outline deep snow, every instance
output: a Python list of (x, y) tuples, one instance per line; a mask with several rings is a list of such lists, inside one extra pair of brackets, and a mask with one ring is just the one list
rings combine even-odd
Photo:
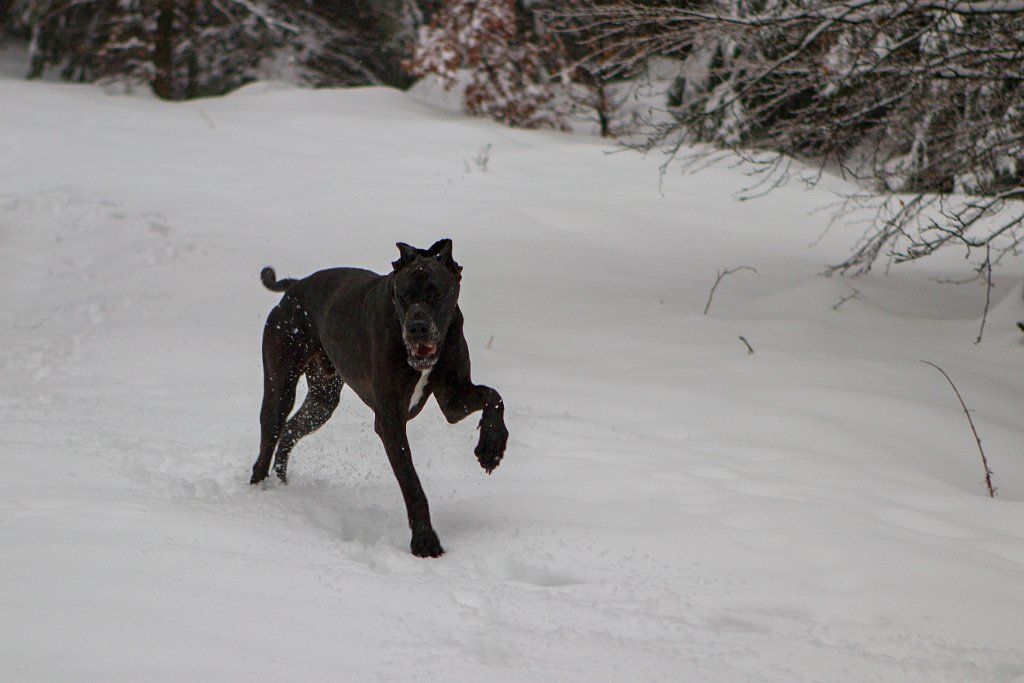
[[(658, 182), (658, 164), (590, 137), (510, 130), (442, 111), (389, 89), (308, 91), (261, 83), (221, 99), (175, 104), (105, 94), (96, 87), (0, 80), (0, 411), (0, 679), (11, 681), (406, 681), (1023, 681), (1024, 670), (1024, 440), (1020, 262), (1006, 265), (998, 276), (984, 341), (974, 345), (985, 290), (937, 285), (931, 279), (966, 274), (958, 253), (849, 281), (816, 274), (845, 255), (863, 226), (825, 227), (836, 179), (811, 192), (792, 185), (751, 203), (733, 198), (751, 180), (725, 164)], [(401, 499), (365, 407), (347, 390), (332, 422), (295, 448), (288, 487), (251, 488), (246, 484), (258, 441), (261, 326), (277, 297), (259, 286), (259, 269), (270, 263), (284, 278), (339, 264), (388, 269), (398, 240), (424, 246), (449, 235), (465, 271), (462, 302), (476, 379), (503, 392), (511, 438), (505, 462), (490, 478), (475, 464), (475, 419), (450, 427), (432, 403), (410, 427), (410, 441), (446, 553), (439, 561), (412, 558)], [(1001, 495), (987, 499), (976, 446), (950, 387), (922, 358), (949, 371), (973, 411)], [(708, 316), (701, 314), (718, 269), (753, 266), (722, 280)]]

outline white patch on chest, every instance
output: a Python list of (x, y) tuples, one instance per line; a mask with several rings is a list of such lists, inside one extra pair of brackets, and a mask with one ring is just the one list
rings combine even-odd
[(432, 369), (431, 367), (420, 371), (420, 377), (413, 391), (408, 410), (411, 412), (423, 401), (425, 389), (428, 382), (428, 378)]

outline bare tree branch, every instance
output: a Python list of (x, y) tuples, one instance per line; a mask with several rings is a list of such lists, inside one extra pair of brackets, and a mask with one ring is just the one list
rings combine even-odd
[(992, 272), (991, 249), (990, 245), (986, 245), (986, 257), (982, 267), (985, 276), (986, 296), (984, 308), (978, 335), (975, 341), (975, 345), (980, 344), (983, 336), (991, 301), (991, 293), (994, 286), (992, 279)]
[(750, 270), (756, 274), (758, 272), (755, 268), (747, 266), (741, 266), (731, 269), (725, 269), (718, 272), (714, 283), (709, 293), (708, 299), (705, 307), (703, 313), (706, 317), (710, 309), (715, 291), (725, 276), (744, 270)]
[[(1024, 45), (1024, 0), (778, 0), (768, 3), (716, 0), (638, 3), (621, 0), (580, 0), (544, 14), (549, 25), (592, 49), (584, 61), (590, 71), (611, 74), (636, 73), (649, 59), (667, 57), (680, 61), (681, 73), (669, 94), (664, 117), (649, 124), (647, 138), (634, 146), (642, 151), (660, 150), (666, 155), (663, 170), (680, 157), (684, 164), (704, 163), (709, 153), (691, 151), (693, 143), (709, 142), (749, 159), (768, 151), (814, 164), (838, 168), (865, 189), (840, 207), (855, 221), (870, 215), (866, 231), (849, 257), (826, 272), (864, 273), (882, 256), (891, 264), (918, 259), (949, 247), (986, 251), (983, 263), (995, 266), (1024, 242)], [(754, 162), (749, 168), (764, 175), (748, 198), (770, 191), (790, 178), (778, 162)]]
[(982, 447), (980, 439), (969, 410), (966, 405), (959, 391), (947, 373), (940, 366), (928, 361), (922, 360), (921, 362), (933, 367), (941, 373), (946, 379), (954, 391), (967, 419), (979, 451), (985, 473), (985, 481), (991, 499), (996, 496), (996, 490), (992, 482), (992, 472), (989, 467), (986, 456)]

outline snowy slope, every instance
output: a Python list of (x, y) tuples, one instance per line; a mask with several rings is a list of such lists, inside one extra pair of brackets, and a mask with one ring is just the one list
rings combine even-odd
[[(510, 130), (433, 108), (384, 88), (312, 92), (259, 83), (223, 99), (174, 104), (105, 94), (97, 88), (0, 80), (0, 470), (0, 679), (7, 681), (754, 681), (1024, 681), (1024, 500), (1022, 339), (1012, 324), (1023, 315), (1017, 262), (1001, 270), (983, 343), (973, 346), (985, 294), (980, 286), (940, 287), (930, 279), (965, 274), (958, 254), (850, 281), (817, 277), (823, 265), (845, 256), (860, 227), (824, 228), (837, 181), (811, 192), (790, 186), (752, 203), (732, 199), (750, 180), (724, 166), (658, 181), (658, 164), (587, 137)], [(424, 246), (447, 235), (465, 269), (462, 301), (476, 379), (503, 392), (511, 440), (503, 466), (488, 478), (473, 459), (475, 419), (450, 427), (433, 406), (409, 426), (412, 448), (447, 555), (431, 561), (411, 557), (402, 502), (366, 408), (347, 390), (333, 420), (294, 451), (290, 486), (254, 490), (246, 484), (258, 442), (261, 326), (276, 297), (258, 284), (262, 265), (296, 277), (333, 264), (388, 269), (398, 240)], [(975, 443), (948, 384), (922, 358), (946, 368), (973, 410), (1001, 495), (988, 499)], [(701, 315), (718, 269), (751, 266), (722, 280), (708, 316)]]

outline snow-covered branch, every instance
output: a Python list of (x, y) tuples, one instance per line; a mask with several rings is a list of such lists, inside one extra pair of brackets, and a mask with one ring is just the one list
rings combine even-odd
[[(918, 258), (950, 244), (991, 251), (994, 262), (1004, 250), (1017, 248), (1024, 229), (1024, 0), (972, 2), (928, 0), (769, 0), (752, 4), (743, 0), (699, 0), (682, 6), (620, 2), (584, 2), (546, 15), (551, 25), (590, 47), (591, 69), (613, 74), (631, 72), (652, 57), (671, 57), (681, 62), (680, 74), (667, 99), (672, 119), (652, 126), (642, 149), (664, 149), (671, 160), (693, 141), (710, 142), (735, 150), (768, 150), (843, 169), (877, 194), (873, 227), (853, 255), (836, 269), (865, 270), (883, 252), (898, 261)], [(953, 201), (954, 196), (982, 195), (982, 201)]]

